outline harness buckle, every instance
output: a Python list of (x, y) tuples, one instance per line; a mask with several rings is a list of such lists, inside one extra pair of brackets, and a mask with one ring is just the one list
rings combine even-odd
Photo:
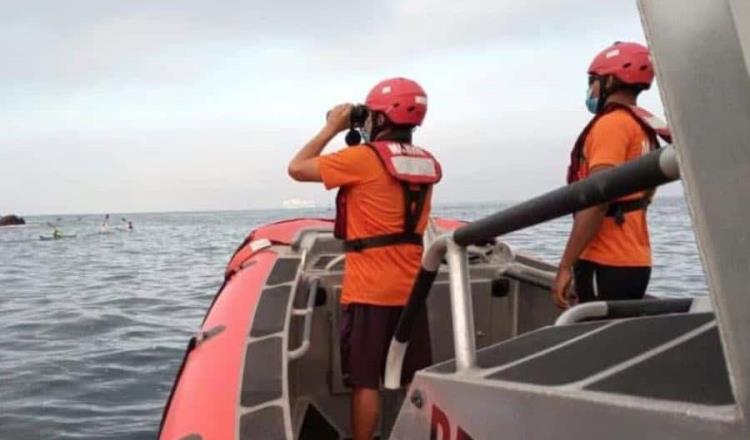
[(354, 239), (349, 241), (349, 243), (347, 243), (352, 251), (356, 252), (360, 252), (365, 248), (365, 244), (364, 240), (360, 239)]

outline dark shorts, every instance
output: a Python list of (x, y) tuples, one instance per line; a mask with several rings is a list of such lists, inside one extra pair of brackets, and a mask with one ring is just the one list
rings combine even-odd
[[(379, 389), (384, 373), (385, 364), (390, 343), (396, 329), (403, 307), (370, 305), (366, 304), (349, 304), (341, 306), (340, 333), (340, 350), (344, 382), (349, 387), (360, 387), (374, 389)], [(431, 365), (431, 353), (428, 320), (425, 309), (415, 321), (411, 340), (405, 356), (402, 374), (402, 385), (408, 384), (412, 379), (416, 371)]]
[(602, 265), (588, 260), (578, 260), (574, 266), (575, 287), (579, 302), (584, 302), (602, 300), (631, 300), (643, 298), (650, 278), (651, 268), (647, 266), (643, 267), (619, 267)]

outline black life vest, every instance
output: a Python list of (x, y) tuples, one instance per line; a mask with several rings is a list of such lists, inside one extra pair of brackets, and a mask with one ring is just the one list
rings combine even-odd
[(344, 187), (339, 189), (336, 199), (336, 219), (334, 229), (334, 237), (344, 240), (344, 248), (346, 252), (358, 252), (364, 249), (405, 244), (422, 245), (422, 235), (416, 232), (417, 225), (422, 215), (427, 197), (432, 186), (440, 181), (442, 173), (440, 164), (429, 152), (422, 148), (409, 144), (392, 141), (377, 141), (366, 145), (376, 153), (388, 174), (402, 185), (404, 200), (404, 226), (402, 232), (385, 234), (367, 237), (351, 238), (346, 237), (347, 221), (347, 198), (348, 188)]
[[(672, 143), (671, 133), (666, 123), (649, 112), (639, 107), (610, 102), (603, 111), (593, 117), (578, 137), (571, 152), (567, 176), (567, 180), (569, 184), (588, 177), (588, 169), (585, 165), (584, 149), (585, 141), (593, 127), (600, 118), (616, 110), (625, 110), (639, 125), (645, 133), (649, 143), (649, 150), (660, 148), (659, 137), (667, 143)], [(646, 196), (637, 199), (614, 202), (610, 203), (606, 215), (615, 219), (616, 223), (620, 225), (624, 223), (624, 214), (636, 210), (645, 210), (650, 203), (653, 192), (649, 192)]]

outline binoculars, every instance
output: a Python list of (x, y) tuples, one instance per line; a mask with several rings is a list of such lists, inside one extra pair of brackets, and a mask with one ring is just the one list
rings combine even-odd
[[(350, 146), (361, 144), (362, 136), (360, 131), (363, 127), (366, 120), (369, 114), (369, 110), (364, 104), (355, 104), (351, 110), (349, 118), (349, 124), (350, 128), (345, 137), (345, 142)], [(328, 118), (328, 112), (325, 117)]]
[(350, 127), (362, 127), (364, 124), (369, 114), (369, 109), (364, 105), (360, 104), (356, 104), (352, 107), (351, 111), (349, 121), (350, 119)]
[(369, 114), (369, 110), (365, 105), (357, 104), (352, 107), (349, 118), (350, 128), (345, 137), (345, 142), (350, 146), (361, 144), (362, 138), (361, 130)]
[[(349, 118), (349, 123), (351, 128), (359, 127), (363, 126), (369, 114), (369, 109), (365, 105), (361, 104), (356, 104), (352, 107)], [(326, 113), (326, 118), (328, 118), (330, 111)]]

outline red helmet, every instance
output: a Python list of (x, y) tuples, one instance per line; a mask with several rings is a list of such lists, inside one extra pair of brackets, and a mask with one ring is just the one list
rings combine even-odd
[(626, 84), (650, 86), (653, 81), (654, 75), (654, 71), (653, 66), (648, 48), (638, 43), (626, 42), (617, 42), (605, 49), (595, 57), (588, 70), (588, 74), (598, 76), (613, 75), (621, 81)]
[(391, 78), (380, 82), (370, 91), (366, 98), (365, 104), (370, 110), (383, 112), (392, 123), (406, 125), (421, 125), (427, 111), (427, 98), (426, 94), (420, 85), (414, 81), (404, 78)]

